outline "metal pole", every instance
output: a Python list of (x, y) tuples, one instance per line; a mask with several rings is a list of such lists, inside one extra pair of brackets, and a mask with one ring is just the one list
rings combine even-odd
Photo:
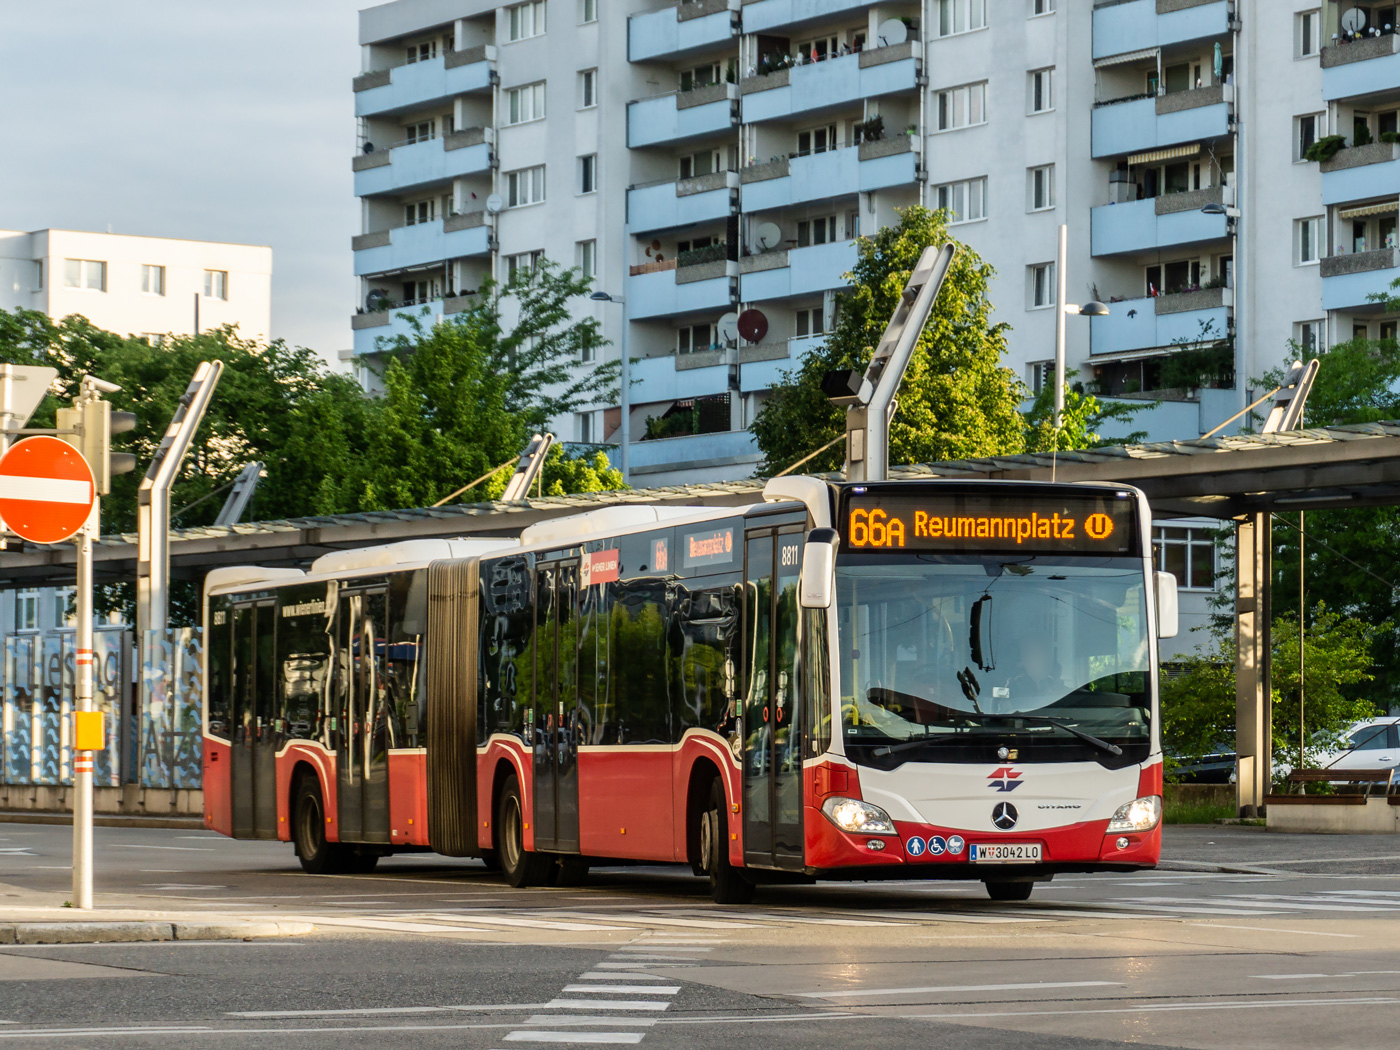
[(1067, 249), (1068, 226), (1063, 224), (1059, 226), (1056, 268), (1055, 372), (1054, 406), (1053, 419), (1055, 449), (1057, 449), (1064, 407), (1066, 359)]
[(1299, 702), (1300, 724), (1299, 732), (1300, 746), (1299, 769), (1304, 767), (1306, 737), (1304, 730), (1305, 704), (1305, 624), (1304, 620), (1305, 610), (1305, 580), (1304, 576), (1305, 566), (1305, 513), (1299, 511), (1299, 623), (1298, 627), (1299, 647)]
[[(620, 370), (620, 469), (625, 484), (630, 484), (630, 366), (628, 348), (628, 339), (630, 326), (629, 283), (624, 281), (624, 292), (622, 298), (622, 328), (620, 340), (621, 365)], [(623, 235), (625, 273), (630, 279), (630, 266), (628, 262), (630, 243), (630, 223), (625, 223)]]
[[(100, 520), (100, 500), (96, 500), (88, 521), (75, 539), (77, 550), (76, 687), (75, 712), (91, 712), (93, 697), (93, 584), (92, 557), (93, 535)], [(79, 909), (92, 909), (93, 902), (93, 752), (74, 750), (74, 775), (72, 905)]]

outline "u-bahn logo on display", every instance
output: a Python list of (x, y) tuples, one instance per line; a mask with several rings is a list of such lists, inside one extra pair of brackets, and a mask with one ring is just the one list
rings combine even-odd
[(1016, 771), (1011, 767), (1000, 767), (992, 772), (988, 777), (992, 787), (999, 791), (1006, 792), (1012, 791), (1023, 783), (1019, 778), (1023, 775), (1021, 771)]

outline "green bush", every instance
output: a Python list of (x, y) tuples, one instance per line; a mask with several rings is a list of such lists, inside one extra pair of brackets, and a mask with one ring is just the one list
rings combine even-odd
[(1304, 159), (1310, 161), (1323, 162), (1331, 159), (1345, 144), (1345, 137), (1340, 135), (1329, 135), (1318, 139), (1304, 152)]

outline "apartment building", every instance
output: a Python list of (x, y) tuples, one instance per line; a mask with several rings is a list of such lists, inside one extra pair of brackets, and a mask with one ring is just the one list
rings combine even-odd
[(158, 339), (168, 334), (186, 334), (235, 323), (245, 338), (269, 339), (272, 249), (261, 246), (66, 230), (46, 229), (30, 232), (0, 231), (0, 308), (37, 310), (57, 319), (78, 313), (100, 328), (121, 334)]
[[(1052, 370), (1057, 229), (1069, 225), (1068, 298), (1108, 302), (1108, 317), (1068, 319), (1069, 365), (1097, 391), (1149, 405), (1132, 424), (1157, 440), (1204, 434), (1260, 394), (1258, 380), (1297, 344), (1322, 347), (1357, 334), (1394, 336), (1396, 321), (1369, 298), (1395, 279), (1400, 74), (1394, 5), (1310, 0), (680, 0), (398, 0), (360, 13), (365, 71), (354, 84), (361, 145), (353, 163), (364, 223), (353, 247), (362, 300), (353, 319), (356, 352), (372, 352), (376, 337), (402, 330), (401, 304), (439, 318), (461, 309), (484, 275), (502, 276), (543, 256), (584, 268), (618, 302), (587, 302), (618, 354), (624, 324), (632, 365), (630, 463), (634, 485), (747, 476), (760, 458), (746, 429), (771, 385), (825, 337), (860, 233), (894, 221), (897, 209), (916, 203), (949, 209), (955, 234), (995, 266), (996, 319), (1010, 323), (1008, 363), (1035, 391)], [(564, 440), (617, 441), (620, 407), (597, 405), (555, 424)], [(1309, 147), (1335, 133), (1345, 138), (1330, 159), (1308, 160)]]

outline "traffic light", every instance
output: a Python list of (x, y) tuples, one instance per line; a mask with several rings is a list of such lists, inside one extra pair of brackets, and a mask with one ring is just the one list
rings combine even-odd
[[(134, 471), (136, 464), (135, 456), (129, 453), (113, 453), (110, 447), (111, 435), (131, 431), (136, 425), (135, 414), (112, 410), (110, 403), (100, 400), (89, 378), (85, 378), (82, 392), (72, 407), (59, 409), (57, 413), (57, 428), (60, 432), (59, 436), (79, 450), (91, 469), (98, 495), (110, 493), (111, 476)], [(112, 384), (103, 384), (118, 389)]]

